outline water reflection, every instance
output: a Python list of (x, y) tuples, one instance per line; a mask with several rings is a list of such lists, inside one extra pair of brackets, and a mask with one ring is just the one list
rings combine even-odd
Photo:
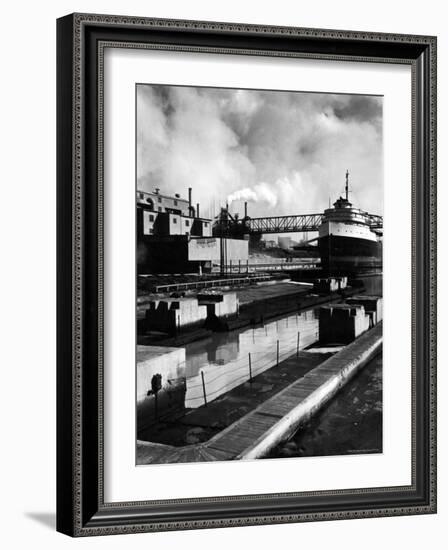
[(381, 296), (383, 295), (382, 274), (369, 274), (367, 275), (360, 275), (354, 278), (363, 284), (365, 289), (365, 294), (370, 295), (374, 295)]
[(194, 342), (186, 346), (186, 376), (187, 380), (186, 407), (199, 407), (240, 384), (273, 366), (277, 363), (296, 353), (298, 342), (300, 350), (318, 340), (318, 318), (315, 310), (307, 310), (260, 326), (227, 333), (215, 333), (205, 342)]

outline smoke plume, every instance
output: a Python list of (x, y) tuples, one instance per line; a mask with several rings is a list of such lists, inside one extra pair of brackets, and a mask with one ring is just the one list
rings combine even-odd
[(212, 216), (226, 201), (230, 203), (232, 211), (241, 213), (244, 201), (250, 202), (249, 216), (258, 216), (321, 212), (343, 193), (346, 169), (350, 171), (351, 197), (356, 206), (377, 214), (382, 214), (383, 153), (382, 148), (382, 97), (296, 92), (281, 92), (151, 85), (138, 85), (137, 90), (137, 176), (139, 189), (150, 191), (157, 187), (165, 194), (179, 193), (186, 198), (188, 186), (193, 188), (193, 202), (200, 202), (203, 215)]

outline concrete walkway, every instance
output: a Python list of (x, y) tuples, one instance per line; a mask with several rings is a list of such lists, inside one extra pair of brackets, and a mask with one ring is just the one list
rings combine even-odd
[(182, 447), (176, 447), (140, 441), (137, 442), (137, 464), (187, 462), (259, 458), (265, 455), (281, 441), (288, 437), (331, 399), (343, 385), (375, 355), (379, 352), (382, 344), (382, 323), (380, 323), (343, 349), (266, 401), (258, 407), (204, 443)]

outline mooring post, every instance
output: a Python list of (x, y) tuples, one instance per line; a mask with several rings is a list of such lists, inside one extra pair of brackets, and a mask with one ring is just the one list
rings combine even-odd
[(297, 357), (299, 357), (299, 353), (300, 337), (300, 332), (298, 332), (297, 337)]
[(201, 373), (202, 383), (203, 389), (204, 405), (207, 406), (206, 389), (205, 384), (204, 373), (202, 370)]
[(251, 358), (251, 354), (249, 351), (248, 355), (249, 367), (249, 381), (252, 385), (252, 371)]
[(277, 367), (279, 364), (279, 340), (277, 340)]

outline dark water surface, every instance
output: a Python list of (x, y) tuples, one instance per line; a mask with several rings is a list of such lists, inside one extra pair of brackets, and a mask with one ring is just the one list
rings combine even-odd
[(318, 415), (302, 428), (288, 441), (283, 443), (274, 449), (267, 458), (279, 458), (309, 456), (322, 456), (352, 454), (382, 453), (382, 353), (367, 364), (359, 374), (341, 391), (334, 398)]
[(375, 295), (382, 296), (383, 294), (382, 273), (378, 274), (360, 275), (354, 278), (360, 281), (364, 284), (365, 290), (365, 294), (370, 295)]

